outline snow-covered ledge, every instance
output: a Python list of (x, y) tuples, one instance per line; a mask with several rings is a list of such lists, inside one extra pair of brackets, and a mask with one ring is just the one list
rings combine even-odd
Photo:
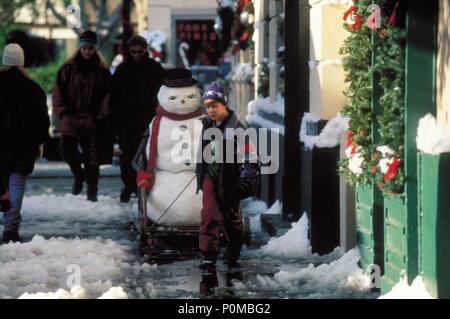
[(445, 130), (443, 126), (437, 123), (436, 119), (433, 115), (429, 113), (419, 120), (419, 123), (417, 131), (417, 136), (416, 141), (418, 150), (428, 154), (437, 155), (442, 153), (446, 153), (450, 152), (450, 136), (445, 134)]
[(349, 118), (339, 115), (329, 120), (319, 135), (315, 136), (307, 135), (307, 123), (317, 123), (320, 119), (319, 117), (315, 116), (310, 113), (305, 113), (305, 114), (302, 120), (300, 134), (300, 141), (304, 143), (306, 149), (313, 149), (314, 147), (323, 148), (330, 148), (335, 147), (340, 144), (340, 138), (342, 133), (348, 130)]
[(264, 117), (265, 114), (270, 115), (275, 115), (279, 117), (284, 119), (284, 99), (279, 95), (274, 103), (270, 103), (270, 98), (259, 99), (248, 102), (248, 114), (246, 118), (247, 123), (251, 125), (257, 125), (264, 128), (272, 129), (277, 128), (280, 134), (284, 135), (285, 128), (284, 127), (284, 123), (277, 123), (270, 120)]

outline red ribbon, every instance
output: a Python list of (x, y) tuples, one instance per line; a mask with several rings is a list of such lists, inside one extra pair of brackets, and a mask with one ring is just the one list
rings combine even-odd
[(384, 176), (384, 180), (387, 181), (394, 179), (398, 172), (398, 167), (400, 163), (400, 159), (399, 159), (396, 157), (395, 156), (392, 162), (393, 163), (388, 164), (388, 169), (385, 175)]
[(357, 8), (355, 5), (353, 5), (344, 13), (343, 18), (344, 21), (347, 21), (348, 18), (351, 14), (354, 18), (355, 22), (351, 25), (348, 25), (347, 27), (349, 31), (351, 29), (354, 30), (361, 25), (362, 21), (361, 16), (360, 14), (356, 12)]
[(348, 131), (347, 134), (347, 147), (352, 147), (351, 152), (350, 154), (352, 155), (356, 153), (356, 148), (354, 144), (352, 136), (353, 136), (353, 133), (350, 131)]

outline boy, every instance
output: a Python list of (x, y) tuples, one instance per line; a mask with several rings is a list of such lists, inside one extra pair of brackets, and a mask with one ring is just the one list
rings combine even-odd
[[(205, 91), (203, 98), (208, 116), (202, 119), (203, 127), (201, 145), (202, 158), (197, 163), (197, 190), (203, 190), (203, 206), (199, 236), (199, 246), (203, 259), (200, 266), (203, 273), (215, 272), (215, 264), (220, 246), (220, 234), (223, 230), (227, 242), (226, 255), (226, 262), (230, 271), (236, 268), (243, 242), (243, 227), (240, 206), (240, 200), (254, 195), (256, 191), (259, 166), (255, 149), (247, 137), (244, 142), (235, 135), (245, 133), (245, 127), (238, 119), (235, 113), (226, 106), (226, 98), (223, 88), (215, 81)], [(209, 129), (222, 132), (222, 136), (218, 134), (212, 138), (205, 137), (212, 134), (205, 134)], [(227, 154), (227, 150), (234, 150), (234, 154)]]

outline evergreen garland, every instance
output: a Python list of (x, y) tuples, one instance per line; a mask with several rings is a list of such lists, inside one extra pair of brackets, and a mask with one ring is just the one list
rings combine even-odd
[[(378, 1), (383, 13), (381, 30), (372, 30), (364, 25), (370, 13), (366, 12), (367, 6), (373, 2), (369, 0), (362, 0), (355, 3), (357, 13), (361, 18), (361, 25), (349, 29), (350, 35), (346, 40), (341, 51), (346, 78), (349, 86), (345, 93), (348, 99), (347, 105), (343, 108), (342, 113), (350, 117), (347, 155), (340, 161), (339, 170), (340, 174), (346, 177), (352, 186), (374, 182), (388, 196), (403, 192), (405, 178), (403, 165), (404, 161), (404, 85), (406, 32), (401, 23), (405, 16), (405, 12), (393, 12), (401, 2), (394, 0), (384, 0)], [(371, 81), (373, 72), (378, 72), (380, 80), (379, 84), (382, 93), (379, 99), (380, 113), (376, 117), (371, 107), (371, 100), (372, 90)], [(353, 155), (360, 160), (359, 172), (352, 171), (349, 167)], [(374, 143), (371, 132), (374, 124), (378, 126), (379, 139), (378, 143)], [(375, 63), (371, 66), (372, 50), (376, 50)], [(371, 40), (373, 32), (377, 32), (375, 48)]]
[[(398, 163), (387, 172), (380, 172), (380, 166), (378, 166), (376, 177), (376, 184), (387, 196), (402, 193), (404, 189), (405, 176), (404, 171), (404, 142), (405, 130), (404, 126), (405, 120), (404, 112), (405, 66), (405, 53), (406, 31), (398, 22), (392, 25), (388, 23), (388, 17), (382, 17), (382, 28), (379, 34), (376, 49), (376, 56), (374, 70), (380, 74), (380, 86), (382, 90), (382, 95), (379, 100), (381, 112), (377, 119), (379, 126), (379, 133), (380, 135), (379, 146), (387, 146), (395, 153), (389, 155), (390, 163), (394, 160)], [(396, 2), (384, 1), (383, 5), (389, 5), (391, 10), (387, 11), (390, 14)], [(377, 158), (382, 159), (382, 154), (377, 151)]]
[[(350, 117), (349, 132), (351, 139), (348, 141), (353, 144), (348, 147), (353, 146), (355, 151), (364, 159), (361, 165), (362, 172), (358, 174), (353, 173), (349, 168), (350, 157), (344, 157), (339, 164), (339, 173), (344, 176), (353, 187), (359, 184), (366, 184), (373, 180), (373, 167), (374, 165), (372, 156), (374, 149), (371, 137), (371, 129), (374, 119), (371, 105), (372, 83), (371, 85), (372, 69), (371, 65), (372, 55), (371, 30), (365, 27), (357, 27), (349, 30), (350, 34), (345, 41), (340, 53), (343, 57), (343, 66), (346, 73), (345, 81), (350, 84), (344, 93), (348, 100), (341, 113)], [(357, 14), (361, 15), (362, 21), (366, 21), (369, 14), (366, 11), (367, 6), (371, 3), (371, 0), (361, 0), (355, 3)], [(347, 23), (343, 27), (348, 28)]]

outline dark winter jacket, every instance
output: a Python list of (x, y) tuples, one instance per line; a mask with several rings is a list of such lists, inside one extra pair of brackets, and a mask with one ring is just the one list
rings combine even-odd
[(6, 177), (2, 170), (2, 167), (0, 167), (0, 198), (5, 192), (6, 194), (7, 188)]
[(149, 57), (147, 52), (141, 61), (136, 61), (130, 58), (118, 66), (114, 74), (113, 79), (110, 102), (110, 106), (115, 130), (118, 134), (122, 135), (130, 136), (134, 138), (139, 137), (144, 133), (155, 114), (156, 107), (158, 103), (157, 96), (159, 90), (163, 82), (164, 70), (160, 64)]
[(33, 170), (35, 161), (39, 152), (39, 144), (43, 144), (48, 139), (49, 121), (45, 92), (39, 86), (20, 71), (14, 67), (6, 71), (0, 71), (0, 135), (2, 139), (2, 148), (0, 154), (0, 169), (2, 166), (4, 175), (13, 172), (18, 172), (28, 176)]
[(108, 68), (104, 66), (97, 54), (89, 60), (84, 59), (79, 52), (75, 58), (71, 59), (61, 66), (57, 75), (56, 84), (53, 91), (53, 109), (60, 119), (60, 131), (62, 135), (67, 135), (77, 137), (88, 133), (91, 134), (96, 130), (99, 119), (106, 119), (110, 116), (108, 106), (109, 93), (111, 82), (111, 75)]
[[(224, 132), (223, 149), (223, 163), (219, 163), (219, 171), (218, 180), (214, 181), (217, 187), (217, 198), (221, 203), (232, 205), (237, 202), (248, 197), (255, 195), (257, 188), (259, 176), (259, 162), (257, 158), (256, 151), (247, 137), (244, 144), (238, 144), (241, 142), (234, 136), (227, 136), (226, 129), (246, 129), (244, 125), (240, 122), (234, 112), (228, 109), (229, 115), (219, 127)], [(203, 159), (199, 160), (196, 168), (197, 180), (197, 191), (201, 190), (204, 178), (207, 173), (208, 165)], [(226, 163), (226, 141), (233, 138), (234, 159), (233, 163)], [(202, 119), (203, 127), (202, 138), (206, 129), (213, 127), (213, 122), (210, 118), (206, 117)], [(212, 141), (201, 139), (201, 149), (202, 155), (206, 146)], [(240, 159), (245, 159), (244, 163), (237, 161)]]

